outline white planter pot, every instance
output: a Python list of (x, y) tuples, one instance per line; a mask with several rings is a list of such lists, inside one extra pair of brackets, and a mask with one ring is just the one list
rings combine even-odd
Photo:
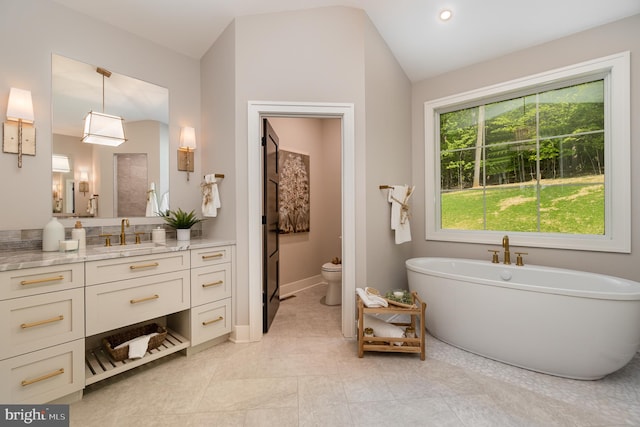
[(177, 234), (177, 240), (180, 241), (189, 241), (190, 239), (190, 229), (178, 229), (176, 230)]

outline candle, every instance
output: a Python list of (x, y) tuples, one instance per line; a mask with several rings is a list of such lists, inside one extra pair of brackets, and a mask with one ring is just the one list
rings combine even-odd
[(402, 291), (394, 291), (393, 294), (396, 298), (402, 298), (404, 296), (404, 292)]

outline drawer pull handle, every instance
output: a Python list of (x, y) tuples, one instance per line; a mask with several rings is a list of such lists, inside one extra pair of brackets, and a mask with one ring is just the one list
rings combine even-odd
[(214, 286), (220, 285), (224, 283), (222, 280), (217, 280), (219, 281), (203, 284), (202, 283), (202, 287), (205, 288), (209, 287)]
[(224, 256), (224, 254), (222, 253), (215, 253), (217, 254), (209, 255), (203, 255), (202, 258), (204, 260), (212, 259), (216, 258), (220, 258)]
[(46, 324), (64, 320), (64, 315), (60, 315), (53, 318), (38, 321), (30, 323), (25, 323), (21, 324), (21, 329), (25, 329)]
[(60, 368), (60, 369), (36, 378), (28, 380), (23, 380), (21, 383), (22, 386), (27, 386), (56, 376), (60, 375), (64, 373), (64, 368)]
[(204, 326), (211, 325), (209, 324), (215, 323), (224, 319), (222, 316), (220, 316), (216, 319), (205, 321), (203, 321), (202, 324)]
[(148, 297), (136, 299), (131, 299), (130, 302), (131, 304), (135, 304), (147, 301), (154, 300), (159, 298), (159, 296), (160, 295), (156, 294), (155, 295)]
[(44, 278), (31, 280), (24, 280), (19, 283), (22, 285), (27, 285), (43, 283), (57, 281), (63, 280), (64, 276), (63, 275), (59, 275), (59, 276)]
[(148, 268), (150, 268), (159, 266), (159, 262), (155, 262), (153, 263), (138, 265), (131, 265), (129, 268), (132, 270)]

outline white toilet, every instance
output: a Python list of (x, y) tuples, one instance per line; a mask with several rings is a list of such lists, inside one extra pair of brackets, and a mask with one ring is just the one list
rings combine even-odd
[(342, 264), (333, 264), (331, 261), (322, 265), (321, 272), (322, 277), (328, 284), (327, 293), (325, 299), (325, 305), (341, 305), (342, 271)]

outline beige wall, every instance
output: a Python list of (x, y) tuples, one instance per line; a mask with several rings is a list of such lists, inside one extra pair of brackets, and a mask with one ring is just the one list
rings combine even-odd
[[(247, 162), (248, 138), (247, 106), (250, 100), (267, 101), (353, 103), (355, 112), (356, 192), (346, 196), (356, 199), (356, 257), (354, 264), (356, 283), (349, 286), (365, 286), (369, 277), (383, 289), (392, 287), (398, 273), (405, 275), (396, 251), (407, 251), (408, 247), (397, 248), (388, 227), (389, 208), (381, 201), (377, 184), (390, 180), (399, 181), (411, 179), (407, 166), (410, 161), (410, 83), (362, 10), (340, 7), (331, 7), (302, 11), (238, 17), (202, 60), (203, 122), (215, 121), (214, 113), (223, 109), (227, 121), (215, 129), (206, 123), (207, 132), (203, 137), (215, 144), (217, 152), (208, 154), (202, 163), (215, 162), (218, 155), (223, 156), (229, 169), (233, 158), (235, 187), (235, 217), (237, 248), (237, 278), (235, 314), (237, 325), (247, 325), (249, 317), (248, 250), (248, 199), (261, 196), (249, 193)], [(382, 148), (391, 142), (394, 148), (391, 154)], [(366, 199), (372, 196), (377, 200), (371, 207)], [(227, 114), (230, 108), (235, 108), (233, 119)], [(221, 100), (216, 99), (215, 87), (220, 91)], [(394, 256), (378, 257), (379, 251)]]
[[(200, 74), (199, 61), (181, 55), (130, 34), (77, 13), (48, 0), (21, 0), (0, 2), (0, 50), (4, 53), (0, 65), (0, 117), (5, 117), (9, 88), (14, 87), (32, 90), (37, 140), (36, 157), (25, 156), (22, 169), (17, 168), (16, 155), (0, 153), (0, 180), (5, 183), (14, 182), (21, 185), (0, 185), (0, 198), (5, 205), (14, 207), (1, 213), (0, 230), (42, 228), (50, 219), (51, 177), (51, 55), (55, 53), (77, 60), (96, 65), (168, 88), (169, 92), (169, 130), (170, 150), (173, 154), (169, 159), (171, 201), (174, 208), (193, 209), (199, 207), (199, 180), (186, 181), (185, 173), (177, 171), (177, 151), (180, 126), (194, 126), (200, 132)], [(196, 151), (196, 176), (200, 175), (200, 153)]]
[[(640, 231), (637, 214), (640, 210), (640, 179), (638, 169), (632, 165), (640, 164), (640, 123), (637, 119), (640, 108), (640, 15), (629, 18), (502, 57), (465, 68), (417, 83), (413, 86), (412, 116), (413, 120), (412, 165), (413, 180), (419, 185), (415, 194), (412, 228), (414, 232), (413, 256), (450, 256), (481, 259), (488, 259), (487, 246), (425, 241), (425, 229), (424, 188), (425, 172), (430, 166), (424, 164), (424, 102), (446, 96), (494, 84), (624, 51), (631, 51), (631, 167), (632, 190), (631, 200), (632, 216), (632, 254), (622, 254), (527, 248), (526, 261), (532, 264), (562, 267), (611, 274), (640, 281), (640, 270), (637, 266), (640, 262)], [(494, 246), (499, 248), (500, 242), (496, 241)], [(512, 246), (517, 246), (517, 241), (512, 241)]]
[(341, 135), (340, 131), (341, 123), (338, 119), (292, 118), (269, 118), (270, 122), (279, 139), (279, 149), (309, 155), (310, 161), (310, 232), (285, 234), (280, 235), (280, 280), (282, 285), (318, 276), (322, 265), (335, 257), (341, 257)]
[[(411, 256), (411, 242), (395, 245), (395, 235), (390, 226), (390, 206), (387, 200), (387, 191), (378, 189), (381, 184), (413, 184), (410, 166), (412, 153), (411, 146), (408, 142), (411, 138), (411, 85), (376, 29), (368, 24), (365, 29), (366, 155), (366, 216), (367, 226), (365, 247), (367, 267), (366, 284), (382, 291), (387, 291), (397, 288), (407, 288), (404, 261)], [(412, 227), (412, 236), (414, 240), (420, 237)], [(411, 223), (413, 228), (413, 217)]]
[(202, 223), (204, 236), (228, 239), (236, 239), (236, 193), (235, 188), (240, 178), (236, 171), (236, 163), (240, 161), (235, 155), (236, 135), (236, 116), (235, 45), (235, 23), (231, 23), (201, 59), (201, 90), (202, 142), (200, 151), (203, 174), (217, 173), (226, 175), (218, 186), (221, 206), (217, 216)]

